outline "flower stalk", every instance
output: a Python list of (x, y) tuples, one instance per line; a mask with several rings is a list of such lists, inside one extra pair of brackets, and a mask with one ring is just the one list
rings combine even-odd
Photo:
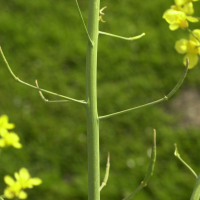
[(87, 133), (88, 155), (88, 200), (100, 200), (100, 185), (99, 152), (99, 121), (97, 107), (97, 58), (98, 38), (99, 24), (99, 20), (100, 0), (89, 0), (89, 5), (88, 28), (88, 33), (92, 41), (93, 46), (88, 38), (87, 47), (86, 70), (86, 99), (87, 105), (86, 103), (87, 127)]

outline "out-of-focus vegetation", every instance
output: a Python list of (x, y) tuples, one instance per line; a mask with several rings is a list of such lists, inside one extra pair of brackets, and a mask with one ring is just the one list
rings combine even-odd
[[(143, 179), (148, 167), (150, 159), (147, 153), (152, 145), (153, 128), (157, 129), (157, 160), (154, 174), (147, 187), (138, 194), (135, 199), (189, 200), (195, 183), (195, 178), (174, 156), (174, 142), (178, 144), (180, 154), (194, 169), (198, 173), (200, 163), (199, 159), (200, 141), (200, 90), (200, 64), (189, 71), (184, 84), (174, 97), (168, 101), (160, 104), (134, 111), (131, 113), (105, 120), (100, 123), (101, 179), (103, 180), (105, 170), (107, 153), (109, 151), (111, 155), (111, 166), (109, 179), (106, 187), (102, 190), (101, 195), (103, 200), (121, 199), (135, 189)], [(100, 30), (128, 37), (137, 35), (145, 32), (146, 36), (136, 41), (125, 41), (100, 34), (99, 41), (98, 68), (98, 101), (99, 115), (107, 114), (143, 104), (162, 98), (175, 86), (183, 71), (182, 56), (175, 51), (174, 47), (175, 41), (183, 37), (188, 38), (188, 33), (181, 30), (173, 32), (169, 30), (168, 25), (162, 18), (163, 13), (174, 2), (166, 0), (142, 1), (122, 0), (101, 0), (101, 7), (106, 6), (104, 19), (106, 23), (100, 23)], [(22, 167), (28, 168), (32, 175), (39, 177), (44, 181), (42, 185), (29, 191), (29, 199), (48, 200), (60, 199), (81, 200), (87, 199), (87, 166), (86, 123), (84, 107), (74, 104), (45, 104), (39, 96), (38, 92), (13, 81), (1, 58), (0, 60), (0, 115), (5, 114), (9, 116), (11, 122), (16, 124), (15, 132), (19, 135), (23, 148), (19, 150), (11, 147), (1, 150), (0, 181), (0, 189), (2, 194), (5, 187), (3, 180), (5, 174), (11, 175)], [(21, 79), (33, 85), (36, 78), (42, 88), (74, 98), (85, 99), (85, 61), (87, 38), (77, 12), (75, 1), (29, 0), (0, 1), (0, 44), (15, 74)], [(87, 23), (88, 1), (79, 1), (84, 17)], [(194, 2), (195, 14), (200, 13), (199, 2)], [(200, 24), (191, 24), (191, 29), (200, 28)], [(46, 99), (57, 100), (55, 96), (45, 95)]]

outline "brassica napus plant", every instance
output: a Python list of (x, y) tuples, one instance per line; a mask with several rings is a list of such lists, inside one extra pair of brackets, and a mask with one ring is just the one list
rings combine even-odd
[(179, 27), (184, 30), (187, 28), (188, 28), (189, 24), (188, 21), (192, 22), (196, 22), (200, 21), (198, 19), (191, 16), (187, 16), (184, 12), (175, 10), (174, 9), (170, 9), (166, 11), (165, 12), (163, 16), (163, 17), (170, 25), (169, 24), (169, 29), (173, 31), (179, 28)]
[(8, 122), (9, 120), (7, 115), (3, 115), (1, 116), (0, 117), (0, 134), (1, 136), (2, 131), (7, 130), (13, 129), (15, 126), (13, 123), (10, 123)]
[(14, 180), (11, 176), (7, 175), (4, 178), (5, 183), (9, 186), (4, 190), (4, 197), (5, 197), (9, 199), (13, 199), (11, 198), (17, 197), (20, 199), (26, 199), (28, 195), (27, 194), (24, 190), (25, 189), (29, 188), (33, 188), (33, 186), (36, 186), (41, 184), (42, 183), (41, 179), (37, 178), (38, 177), (32, 178), (31, 177), (27, 169), (25, 168), (21, 168), (19, 171), (19, 173), (15, 172), (14, 175), (14, 176), (16, 180)]
[(19, 141), (20, 140), (18, 135), (17, 134), (13, 132), (10, 132), (8, 131), (12, 129), (16, 126), (12, 123), (9, 123), (8, 121), (8, 117), (7, 115), (4, 115), (0, 116), (0, 137), (1, 135), (0, 140), (0, 147), (12, 146), (16, 148), (21, 148), (22, 146)]
[(6, 130), (2, 132), (1, 135), (2, 138), (0, 138), (0, 147), (11, 146), (15, 147), (16, 148), (20, 148), (23, 146), (19, 143), (19, 139), (20, 140), (18, 135), (17, 134), (13, 132), (9, 132)]
[[(21, 168), (19, 172), (20, 173), (16, 172), (15, 171), (14, 176), (16, 180), (14, 180), (11, 176), (7, 175), (4, 178), (5, 183), (8, 185), (4, 191), (4, 195), (0, 195), (5, 198), (11, 199), (16, 197), (20, 199), (26, 199), (28, 195), (27, 194), (27, 193), (23, 190), (27, 188), (31, 188), (34, 186), (42, 184), (42, 180), (38, 178), (31, 178), (30, 174), (26, 168)], [(7, 115), (4, 115), (0, 116), (0, 137), (1, 135), (0, 142), (0, 147), (12, 146), (18, 149), (23, 147), (19, 141), (20, 140), (18, 135), (13, 132), (8, 132), (16, 126), (12, 123), (9, 123), (9, 120)]]
[[(186, 54), (184, 57), (183, 61), (184, 65), (188, 65), (185, 61), (186, 57), (189, 58), (190, 62), (189, 65), (189, 69), (191, 69), (198, 64), (200, 52), (200, 29), (190, 30), (188, 21), (191, 22), (199, 22), (200, 18), (191, 16), (194, 12), (193, 5), (192, 1), (199, 1), (197, 0), (175, 0), (176, 5), (172, 5), (171, 8), (164, 12), (163, 17), (170, 25), (169, 24), (169, 29), (173, 31), (178, 29), (179, 27), (184, 30), (186, 30), (190, 33), (189, 38), (189, 40), (185, 39), (181, 39), (176, 42), (175, 44), (175, 48), (178, 53), (182, 54)], [(200, 198), (200, 175), (197, 175), (191, 167), (181, 158), (177, 148), (177, 145), (175, 143), (175, 150), (174, 155), (190, 170), (195, 177), (196, 178), (196, 182), (190, 200), (199, 200)]]
[(194, 12), (193, 5), (193, 1), (199, 1), (197, 0), (175, 0), (175, 5), (172, 5), (170, 9), (166, 10), (163, 15), (163, 17), (169, 24), (169, 29), (173, 31), (178, 29), (179, 28), (183, 29), (181, 30), (186, 30), (190, 33), (189, 37), (190, 39), (189, 40), (183, 39), (178, 40), (175, 44), (175, 48), (179, 54), (186, 54), (183, 59), (183, 62), (185, 66), (186, 64), (186, 56), (190, 61), (189, 65), (189, 69), (191, 69), (198, 64), (200, 52), (200, 29), (190, 30), (189, 27), (189, 22), (196, 23), (194, 22), (199, 22), (199, 18), (191, 16)]
[(197, 1), (199, 0), (175, 0), (174, 3), (175, 1), (175, 5), (172, 5), (171, 8), (178, 11), (181, 11), (188, 15), (192, 15), (194, 12), (193, 3), (191, 2)]
[[(196, 29), (191, 32), (194, 34), (190, 34), (189, 39), (190, 40), (182, 39), (178, 40), (175, 44), (175, 49), (176, 49), (178, 53), (182, 54), (186, 54), (183, 59), (184, 65), (185, 63), (186, 65), (185, 60), (187, 56), (190, 60), (190, 63), (189, 68), (193, 68), (198, 63), (200, 52), (200, 41), (199, 43), (200, 37), (200, 29)], [(198, 40), (193, 36), (195, 35), (199, 40)]]
[[(99, 30), (99, 22), (104, 22), (108, 20), (103, 19), (104, 13), (102, 12), (106, 7), (100, 8), (100, 0), (89, 0), (88, 28), (85, 23), (77, 0), (75, 0), (78, 12), (83, 25), (83, 28), (87, 37), (87, 44), (86, 67), (86, 83), (85, 98), (82, 100), (76, 99), (44, 89), (39, 87), (37, 80), (36, 85), (32, 85), (23, 81), (15, 75), (10, 66), (1, 48), (0, 47), (0, 52), (7, 68), (13, 79), (19, 83), (20, 83), (38, 91), (42, 99), (47, 103), (75, 103), (80, 106), (84, 107), (86, 111), (87, 125), (88, 167), (88, 200), (100, 200), (100, 192), (107, 183), (109, 173), (110, 163), (110, 156), (108, 156), (107, 163), (106, 172), (105, 177), (101, 186), (100, 185), (100, 179), (99, 138), (99, 131), (100, 121), (130, 112), (140, 108), (152, 105), (168, 100), (178, 90), (186, 76), (188, 68), (189, 63), (189, 59), (186, 60), (186, 67), (184, 72), (177, 84), (168, 94), (161, 98), (155, 101), (137, 107), (133, 107), (128, 109), (101, 116), (98, 115), (97, 92), (97, 57), (98, 43), (99, 35), (102, 35), (112, 37), (129, 41), (134, 41), (143, 37), (146, 33), (143, 33), (133, 37), (128, 37), (120, 36), (115, 34), (109, 33)], [(155, 161), (156, 161), (156, 148), (155, 129), (154, 132), (154, 139), (152, 151), (150, 164), (146, 175), (144, 179), (136, 190), (123, 199), (127, 200), (131, 198), (139, 191), (146, 186), (149, 179), (153, 173)], [(47, 93), (55, 96), (59, 98), (58, 100), (50, 100), (46, 99), (43, 93)], [(187, 26), (187, 19), (183, 15), (183, 20), (177, 26)]]

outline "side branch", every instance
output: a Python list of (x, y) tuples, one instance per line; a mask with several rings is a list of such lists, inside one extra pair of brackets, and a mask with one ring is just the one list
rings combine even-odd
[(137, 36), (133, 37), (124, 37), (120, 36), (105, 32), (99, 31), (99, 33), (105, 35), (118, 38), (126, 40), (130, 40), (130, 41), (134, 40), (139, 39), (145, 35), (145, 33), (143, 33)]
[(198, 177), (194, 170), (181, 158), (179, 152), (178, 151), (177, 144), (173, 144), (175, 145), (175, 150), (174, 155), (186, 166), (195, 177), (195, 178), (199, 178)]
[(189, 64), (189, 60), (187, 57), (186, 62), (186, 66), (184, 72), (181, 77), (178, 83), (177, 84), (167, 96), (164, 96), (164, 97), (160, 99), (143, 105), (132, 108), (118, 112), (112, 114), (101, 116), (100, 115), (99, 120), (103, 120), (111, 117), (123, 114), (129, 112), (133, 110), (137, 110), (136, 109), (148, 106), (159, 103), (163, 101), (165, 101), (169, 99), (179, 88), (182, 84), (187, 74)]
[(90, 40), (90, 42), (92, 45), (93, 47), (93, 43), (91, 39), (86, 26), (81, 12), (79, 5), (77, 0), (75, 0), (76, 2), (77, 7), (79, 15), (81, 19), (85, 30), (89, 40)]
[(106, 186), (108, 180), (110, 167), (110, 155), (108, 151), (107, 163), (106, 166), (106, 170), (105, 174), (104, 179), (100, 187), (100, 192), (102, 190), (104, 186)]
[[(41, 98), (45, 103), (74, 103), (72, 101), (68, 100), (52, 100), (54, 101), (46, 99), (41, 91), (40, 90), (38, 91)], [(38, 89), (39, 87), (37, 80), (35, 80), (35, 82)], [(83, 100), (82, 100), (83, 102), (85, 101)]]
[(127, 200), (134, 196), (137, 193), (146, 186), (147, 186), (147, 184), (150, 178), (153, 174), (155, 164), (156, 160), (156, 131), (154, 128), (153, 143), (152, 151), (151, 155), (151, 159), (147, 173), (144, 179), (141, 183), (139, 187), (133, 192), (128, 196), (123, 199), (123, 200)]
[(84, 102), (79, 100), (74, 99), (69, 97), (67, 97), (63, 95), (58, 94), (44, 89), (40, 88), (25, 82), (21, 80), (16, 76), (15, 75), (11, 69), (5, 57), (1, 48), (0, 46), (0, 52), (5, 63), (7, 67), (7, 68), (11, 75), (14, 79), (16, 81), (27, 86), (38, 90), (41, 91), (57, 96), (58, 96), (65, 99), (69, 100), (75, 103), (84, 104), (84, 105), (87, 104), (84, 100)]

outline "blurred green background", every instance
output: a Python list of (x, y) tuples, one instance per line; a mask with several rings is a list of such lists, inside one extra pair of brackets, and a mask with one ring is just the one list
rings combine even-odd
[[(177, 159), (174, 155), (174, 142), (178, 144), (180, 154), (194, 169), (198, 173), (200, 162), (199, 158), (200, 144), (199, 136), (200, 132), (200, 63), (194, 69), (190, 70), (184, 83), (178, 92), (169, 101), (134, 111), (130, 113), (105, 120), (100, 123), (101, 180), (103, 180), (106, 165), (107, 151), (111, 153), (111, 166), (110, 175), (107, 186), (101, 191), (101, 199), (107, 200), (116, 199), (122, 199), (136, 188), (144, 178), (150, 160), (148, 153), (152, 145), (152, 138), (153, 128), (157, 129), (157, 160), (154, 174), (146, 188), (136, 195), (134, 199), (157, 200), (185, 200), (190, 198), (195, 182), (195, 178)], [(22, 167), (28, 168), (33, 177), (39, 177), (43, 180), (43, 184), (28, 191), (30, 200), (67, 200), (87, 200), (87, 168), (86, 117), (84, 107), (74, 104), (46, 104), (41, 100), (37, 91), (13, 81), (1, 58), (0, 60), (0, 115), (5, 114), (9, 116), (10, 122), (15, 123), (16, 127), (14, 130), (20, 137), (23, 148), (19, 150), (11, 147), (2, 149), (1, 154), (0, 177), (0, 193), (2, 194), (6, 184), (2, 181), (5, 174), (12, 175)], [(100, 30), (127, 37), (134, 36), (145, 32), (146, 36), (136, 41), (126, 41), (102, 35), (99, 38), (98, 71), (98, 109), (99, 115), (103, 115), (140, 105), (159, 99), (168, 94), (176, 84), (184, 70), (182, 62), (183, 56), (177, 53), (174, 48), (175, 41), (182, 38), (188, 38), (188, 32), (182, 30), (170, 31), (167, 24), (162, 18), (163, 12), (175, 2), (166, 0), (143, 1), (123, 0), (101, 0), (101, 7), (107, 6), (104, 17), (105, 23), (100, 23)], [(20, 79), (33, 85), (36, 78), (40, 87), (60, 94), (79, 99), (85, 99), (85, 60), (87, 39), (77, 11), (75, 1), (54, 0), (13, 0), (11, 1), (0, 1), (0, 44), (8, 61), (14, 72)], [(87, 24), (88, 6), (88, 1), (78, 1), (84, 17)], [(200, 2), (194, 2), (195, 14), (200, 13)], [(48, 100), (58, 100), (56, 96), (44, 95)], [(200, 28), (199, 23), (190, 25), (191, 29)]]

